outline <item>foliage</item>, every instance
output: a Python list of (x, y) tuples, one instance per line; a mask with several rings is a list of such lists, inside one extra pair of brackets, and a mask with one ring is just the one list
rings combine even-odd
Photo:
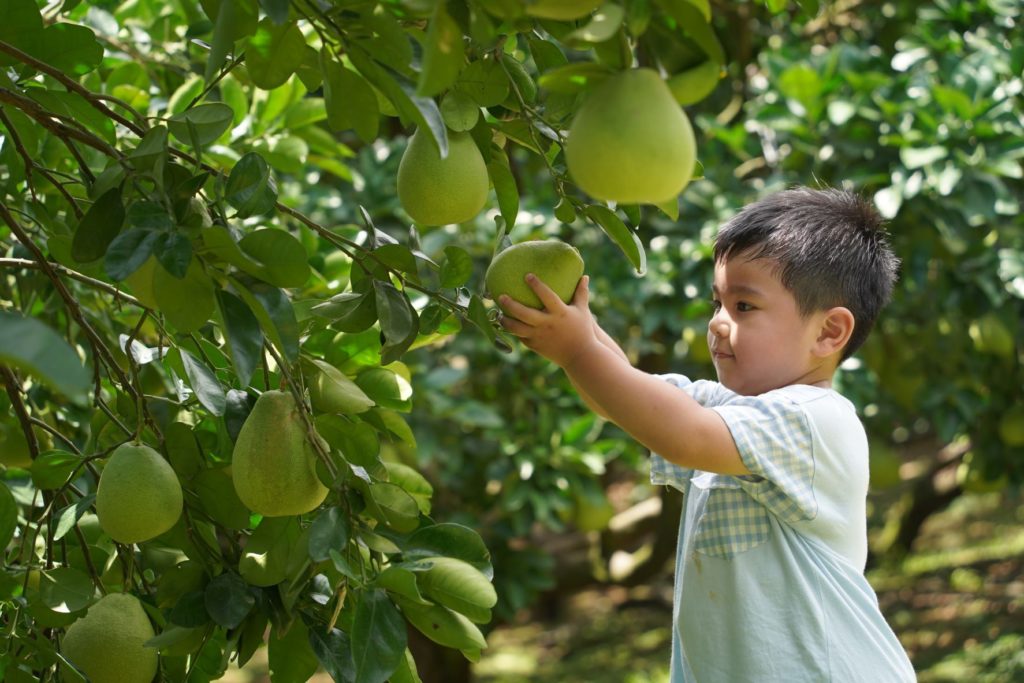
[[(105, 593), (126, 591), (139, 597), (155, 625), (163, 680), (216, 680), (232, 659), (244, 664), (269, 632), (269, 661), (274, 681), (303, 681), (320, 666), (338, 681), (416, 681), (419, 677), (406, 645), (407, 623), (474, 660), (485, 643), (478, 626), (490, 620), (495, 563), (471, 516), (435, 518), (433, 486), (415, 469), (418, 435), (410, 428), (414, 378), (404, 358), (468, 327), (480, 333), (495, 366), (494, 346), (508, 349), (480, 296), (476, 264), (455, 233), (412, 225), (387, 191), (355, 172), (355, 162), (375, 159), (400, 132), (424, 131), (443, 155), (450, 131), (469, 131), (485, 160), (495, 194), (497, 232), (486, 242), (499, 247), (521, 212), (515, 170), (543, 168), (547, 198), (563, 218), (588, 217), (633, 270), (643, 271), (643, 245), (635, 233), (645, 215), (677, 216), (677, 201), (654, 208), (605, 206), (580, 195), (564, 170), (563, 135), (589, 86), (640, 61), (666, 71), (677, 99), (694, 103), (715, 84), (726, 58), (706, 0), (611, 3), (578, 21), (535, 20), (517, 0), (390, 1), (216, 0), (44, 3), (10, 0), (0, 8), (0, 242), (5, 276), (0, 285), (4, 455), (10, 455), (0, 488), (0, 603), (6, 639), (0, 662), (5, 681), (53, 680), (62, 632)], [(292, 392), (330, 497), (318, 510), (293, 518), (262, 518), (243, 507), (230, 478), (233, 446), (259, 394), (277, 389)], [(93, 515), (97, 481), (108, 456), (124, 443), (145, 443), (165, 455), (185, 490), (184, 512), (171, 532), (131, 546), (113, 542)], [(328, 413), (312, 406), (306, 388), (326, 382), (361, 405)], [(569, 473), (593, 470), (595, 459), (569, 453)], [(584, 420), (563, 441), (592, 440), (594, 429)], [(542, 505), (532, 483), (516, 494)], [(264, 555), (264, 573), (251, 568)]]

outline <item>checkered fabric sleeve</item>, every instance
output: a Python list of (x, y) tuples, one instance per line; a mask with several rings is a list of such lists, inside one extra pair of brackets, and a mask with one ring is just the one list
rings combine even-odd
[[(679, 374), (666, 374), (655, 376), (683, 390), (703, 406), (708, 407), (722, 404), (736, 395), (719, 383), (705, 380), (692, 381), (686, 376)], [(687, 482), (694, 473), (693, 469), (679, 466), (666, 460), (657, 454), (652, 453), (651, 462), (651, 483), (657, 485), (670, 485), (682, 490)]]
[(815, 473), (814, 442), (808, 418), (802, 407), (777, 390), (758, 396), (736, 396), (725, 405), (714, 407), (729, 427), (742, 460), (752, 474), (736, 477), (741, 487), (752, 497), (785, 522), (795, 523), (812, 519), (817, 515), (818, 509), (813, 487)]

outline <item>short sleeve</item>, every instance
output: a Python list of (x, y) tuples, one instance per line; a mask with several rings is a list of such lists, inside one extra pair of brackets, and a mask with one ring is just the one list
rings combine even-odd
[[(705, 407), (720, 405), (737, 396), (734, 392), (729, 390), (719, 383), (705, 380), (692, 381), (684, 375), (678, 374), (663, 374), (656, 377), (683, 390), (701, 405)], [(672, 463), (653, 452), (651, 458), (651, 482), (655, 485), (669, 485), (682, 490), (695, 471)]]
[(735, 398), (726, 405), (713, 407), (729, 428), (743, 462), (752, 474), (735, 477), (741, 487), (783, 521), (793, 523), (810, 520), (817, 516), (818, 507), (814, 493), (815, 460), (813, 435), (807, 414), (799, 404), (781, 394), (771, 392), (760, 396)]

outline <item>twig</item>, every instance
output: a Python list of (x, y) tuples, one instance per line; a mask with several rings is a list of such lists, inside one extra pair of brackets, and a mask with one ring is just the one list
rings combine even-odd
[[(55, 271), (71, 278), (92, 286), (127, 302), (147, 310), (151, 310), (136, 298), (120, 289), (55, 262), (47, 261), (50, 268)], [(46, 270), (39, 262), (27, 259), (13, 258), (0, 258), (0, 267), (16, 267)]]
[(39, 456), (39, 445), (32, 427), (31, 420), (22, 398), (19, 383), (13, 371), (5, 365), (0, 365), (0, 375), (3, 379), (7, 394), (20, 423), (28, 445), (30, 458), (34, 461)]
[[(52, 77), (66, 87), (69, 91), (73, 91), (85, 98), (89, 103), (111, 119), (123, 125), (137, 135), (141, 137), (145, 134), (145, 130), (104, 105), (98, 96), (58, 69), (35, 58), (7, 42), (0, 40), (0, 52), (6, 53), (21, 62)], [(129, 105), (113, 97), (106, 96), (104, 97), (132, 111)]]

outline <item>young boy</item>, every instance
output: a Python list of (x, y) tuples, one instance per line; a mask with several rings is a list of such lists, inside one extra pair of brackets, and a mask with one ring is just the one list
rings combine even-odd
[(708, 327), (708, 340), (719, 381), (691, 380), (681, 375), (652, 376), (632, 367), (624, 353), (597, 324), (589, 312), (586, 276), (568, 306), (532, 275), (526, 278), (546, 307), (537, 311), (503, 297), (503, 325), (528, 347), (562, 367), (586, 403), (652, 450), (652, 482), (676, 487), (685, 494), (676, 563), (671, 682), (743, 683), (902, 682), (916, 680), (911, 663), (880, 611), (875, 594), (863, 575), (867, 551), (865, 503), (869, 480), (867, 439), (853, 405), (831, 388), (834, 370), (861, 345), (891, 294), (898, 267), (874, 209), (851, 192), (800, 188), (781, 192), (746, 207), (720, 230), (714, 249), (713, 314)]

